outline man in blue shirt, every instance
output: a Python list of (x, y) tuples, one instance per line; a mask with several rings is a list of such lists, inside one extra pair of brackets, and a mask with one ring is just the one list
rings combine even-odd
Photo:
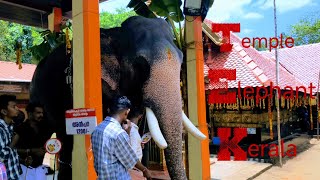
[[(91, 139), (94, 158), (94, 165), (96, 172), (98, 176), (98, 180), (130, 180), (131, 178), (128, 170), (134, 167), (142, 171), (144, 176), (151, 179), (150, 171), (140, 163), (139, 159), (130, 145), (130, 141), (128, 133), (130, 132), (130, 123), (127, 119), (130, 109), (131, 103), (127, 97), (123, 96), (124, 97), (119, 97), (114, 100), (112, 108), (110, 110), (111, 117), (107, 117), (103, 122), (98, 125), (92, 134)], [(128, 128), (124, 130), (122, 127), (122, 123), (127, 123)]]

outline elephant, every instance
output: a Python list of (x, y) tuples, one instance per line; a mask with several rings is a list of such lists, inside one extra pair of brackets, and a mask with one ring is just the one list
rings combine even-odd
[[(128, 97), (132, 104), (132, 108), (145, 108), (148, 126), (152, 137), (155, 142), (160, 148), (164, 149), (166, 162), (169, 174), (172, 179), (182, 180), (187, 179), (182, 160), (182, 135), (183, 125), (189, 132), (200, 140), (206, 139), (206, 136), (196, 128), (182, 111), (182, 101), (180, 91), (180, 73), (183, 56), (182, 52), (175, 46), (173, 35), (169, 25), (166, 21), (160, 18), (147, 18), (139, 16), (133, 16), (124, 21), (121, 26), (109, 29), (100, 29), (101, 57), (101, 76), (102, 90), (103, 116), (107, 117), (111, 99), (116, 96), (123, 95)], [(70, 61), (66, 54), (65, 44), (57, 48), (47, 57), (41, 60), (36, 69), (31, 83), (30, 94), (30, 101), (44, 103), (48, 121), (57, 134), (57, 137), (62, 141), (63, 145), (60, 155), (60, 166), (59, 179), (71, 180), (71, 157), (73, 142), (72, 135), (66, 135), (65, 120), (65, 111), (73, 108), (72, 88), (70, 88), (70, 84), (66, 83), (66, 69), (70, 68)]]

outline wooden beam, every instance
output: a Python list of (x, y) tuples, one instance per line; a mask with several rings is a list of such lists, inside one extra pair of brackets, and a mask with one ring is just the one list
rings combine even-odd
[(3, 1), (0, 1), (0, 19), (7, 21), (13, 22), (25, 25), (38, 27), (46, 29), (48, 26), (48, 20), (47, 18), (49, 13), (48, 13), (34, 9), (27, 9), (20, 6), (15, 6), (11, 4), (8, 4)]
[(217, 33), (213, 33), (211, 29), (207, 24), (203, 23), (202, 24), (202, 31), (213, 41), (216, 45), (221, 46), (222, 44), (222, 38), (219, 37)]

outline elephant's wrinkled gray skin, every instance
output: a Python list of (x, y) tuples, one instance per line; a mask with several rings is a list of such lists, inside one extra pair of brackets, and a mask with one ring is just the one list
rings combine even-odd
[[(173, 41), (173, 36), (169, 26), (163, 19), (150, 19), (136, 16), (128, 19), (122, 24), (122, 27), (105, 30), (101, 28), (101, 55), (104, 117), (106, 116), (109, 103), (111, 98), (117, 95), (126, 95), (132, 102), (135, 107), (149, 107), (154, 113), (158, 120), (161, 131), (168, 145), (165, 151), (166, 162), (171, 179), (180, 180), (187, 179), (183, 166), (182, 157), (182, 108), (180, 90), (180, 71), (182, 60), (182, 53), (175, 45)], [(40, 62), (33, 77), (31, 92), (31, 101), (39, 101), (44, 104), (47, 111), (49, 120), (57, 132), (58, 137), (63, 141), (63, 149), (60, 159), (69, 164), (71, 160), (72, 142), (72, 136), (65, 135), (65, 124), (64, 111), (72, 108), (72, 99), (69, 86), (66, 84), (64, 71), (69, 63), (65, 53), (65, 47), (61, 46), (48, 57)], [(60, 178), (70, 180), (71, 176), (71, 171), (69, 167), (62, 164), (59, 174)]]

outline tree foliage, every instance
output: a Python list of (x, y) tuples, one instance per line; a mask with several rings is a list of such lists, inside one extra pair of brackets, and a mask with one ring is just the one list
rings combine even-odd
[(22, 62), (25, 63), (30, 63), (34, 62), (34, 60), (32, 54), (28, 49), (36, 45), (40, 44), (42, 40), (41, 36), (39, 32), (40, 30), (36, 28), (22, 25), (14, 23), (1, 20), (0, 21), (0, 60), (5, 61), (10, 61), (15, 62), (16, 60), (16, 47), (17, 43), (21, 43), (22, 47), (22, 51), (26, 53), (22, 53)]
[[(66, 31), (68, 28), (68, 34), (70, 42), (72, 39), (72, 25), (71, 21), (66, 21), (61, 27), (61, 32), (52, 32), (48, 30), (41, 32), (41, 36), (43, 39), (42, 43), (33, 47), (30, 49), (34, 57), (38, 62), (48, 55), (49, 54), (55, 49), (59, 46), (64, 43), (66, 43)], [(137, 14), (133, 11), (129, 11), (124, 8), (119, 8), (121, 9), (116, 9), (116, 13), (102, 12), (100, 15), (100, 27), (105, 28), (111, 28), (121, 26), (121, 23), (127, 19), (129, 17), (134, 16)]]
[[(36, 45), (30, 48), (29, 51), (31, 51), (31, 52), (36, 63), (40, 62), (43, 59), (51, 53), (58, 47), (62, 44), (66, 42), (66, 36), (65, 31), (66, 33), (66, 28), (69, 28), (70, 35), (72, 35), (71, 27), (66, 27), (62, 29), (62, 32), (51, 32), (50, 30), (46, 30), (41, 32), (41, 37), (42, 35), (43, 41), (38, 45)], [(69, 39), (70, 40), (71, 40), (70, 36)]]
[[(182, 12), (182, 0), (130, 0), (129, 4), (126, 6), (133, 9), (138, 15), (150, 18), (154, 18), (158, 17), (166, 19), (169, 24), (171, 25), (175, 40), (174, 40), (178, 48), (184, 52), (185, 52), (186, 44), (183, 35), (181, 24), (182, 21), (184, 21), (184, 16)], [(215, 0), (210, 0), (206, 3), (208, 3), (208, 8), (209, 8), (213, 5), (214, 1)], [(177, 28), (174, 23), (177, 23), (179, 27)]]
[(295, 45), (297, 46), (307, 44), (319, 43), (320, 41), (320, 20), (319, 16), (315, 18), (307, 18), (302, 20), (298, 23), (294, 25), (291, 26), (291, 34), (295, 41)]
[[(260, 37), (259, 39), (261, 39), (261, 44), (260, 46), (259, 40), (255, 39), (256, 40), (254, 42), (252, 38), (251, 45), (251, 46), (255, 48), (256, 50), (261, 51), (265, 51), (269, 50), (270, 42), (270, 38), (266, 38), (266, 40)], [(278, 35), (278, 44), (276, 40), (277, 39), (272, 39), (271, 42), (272, 46), (275, 47), (276, 45), (278, 49), (285, 48), (286, 48), (286, 46), (285, 42), (287, 38), (292, 37), (286, 34), (287, 33), (282, 32), (282, 33)], [(282, 37), (282, 41), (281, 39)]]
[(100, 13), (100, 27), (103, 28), (109, 28), (118, 27), (122, 25), (120, 24), (128, 18), (132, 16), (136, 16), (137, 15), (134, 11), (125, 9), (126, 8), (119, 8), (121, 9), (116, 9), (116, 13), (104, 12)]
[[(68, 27), (70, 31), (70, 41), (72, 38), (72, 29), (70, 21), (66, 23), (61, 27), (62, 31), (58, 33), (50, 32), (50, 31), (18, 24), (1, 20), (0, 21), (0, 60), (7, 61), (16, 62), (16, 50), (18, 45), (21, 44), (22, 48), (22, 62), (36, 64), (42, 59), (52, 52), (56, 47), (65, 42), (66, 35), (65, 37), (66, 28)], [(121, 26), (121, 23), (129, 17), (137, 15), (134, 11), (121, 8), (122, 9), (117, 9), (115, 13), (104, 12), (100, 14), (100, 27), (105, 28), (111, 28)]]
[(174, 22), (178, 23), (179, 25), (179, 30), (182, 30), (181, 25), (181, 21), (183, 21), (184, 17), (181, 9), (182, 1), (180, 0), (131, 0), (127, 6), (130, 8), (133, 8), (136, 13), (142, 16), (150, 18), (161, 17), (166, 19), (171, 26), (174, 34), (176, 44), (177, 44), (178, 48), (182, 50), (182, 47), (184, 43), (184, 39), (182, 36), (182, 32), (177, 32), (177, 28), (175, 26)]
[(261, 47), (260, 44), (256, 42), (254, 44), (252, 41), (251, 46), (254, 46), (255, 49), (259, 51), (266, 51), (267, 50), (266, 46), (267, 47), (265, 43), (266, 42), (261, 42)]
[[(294, 46), (305, 45), (307, 44), (320, 43), (320, 20), (319, 15), (315, 16), (310, 16), (307, 18), (301, 20), (296, 24), (292, 25), (289, 33), (286, 33), (282, 32), (282, 37), (283, 41), (282, 42), (282, 46), (285, 47), (285, 39), (291, 37), (294, 39)], [(255, 43), (255, 48), (259, 51), (269, 50), (268, 49), (269, 47), (267, 49), (264, 42), (261, 47), (258, 47), (259, 43)], [(279, 43), (280, 43), (280, 34), (278, 38), (279, 39)], [(275, 44), (274, 40), (271, 44)], [(280, 44), (278, 46), (279, 49), (281, 47)]]

